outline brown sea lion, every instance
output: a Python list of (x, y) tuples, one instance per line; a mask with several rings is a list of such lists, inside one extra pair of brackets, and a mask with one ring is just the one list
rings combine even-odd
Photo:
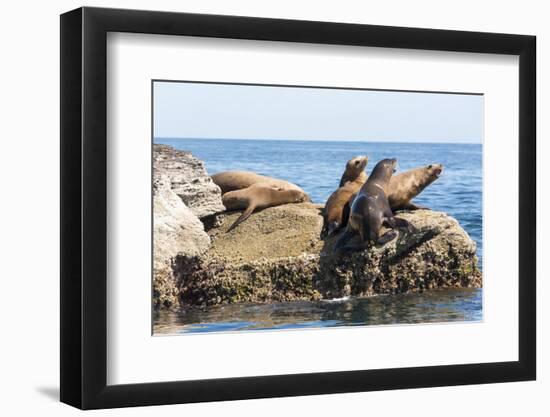
[(426, 166), (410, 170), (392, 177), (389, 183), (388, 190), (388, 200), (393, 211), (402, 210), (410, 210), (425, 209), (411, 202), (411, 200), (420, 194), (426, 187), (439, 178), (442, 172), (443, 168), (442, 164), (431, 164)]
[(320, 236), (322, 238), (330, 236), (343, 227), (342, 219), (345, 218), (347, 223), (347, 218), (349, 214), (349, 202), (352, 196), (356, 194), (367, 179), (367, 175), (364, 170), (368, 162), (368, 156), (358, 156), (348, 161), (344, 173), (341, 178), (339, 188), (331, 194), (326, 203), (323, 218), (323, 226)]
[[(426, 166), (410, 170), (400, 174), (391, 177), (388, 187), (387, 193), (390, 206), (394, 212), (400, 210), (409, 210), (426, 209), (411, 202), (411, 200), (421, 193), (424, 189), (439, 177), (443, 169), (442, 164), (431, 164)], [(332, 235), (347, 225), (349, 214), (349, 207), (355, 195), (362, 185), (360, 182), (363, 178), (358, 178), (355, 182), (349, 183), (335, 191), (329, 198), (325, 206), (324, 215), (324, 224), (321, 234), (321, 238)]]
[(263, 183), (257, 183), (243, 189), (228, 192), (222, 195), (222, 204), (229, 210), (235, 210), (244, 209), (243, 213), (230, 227), (227, 232), (231, 231), (250, 216), (255, 209), (261, 209), (289, 203), (297, 203), (310, 201), (309, 196), (303, 191), (299, 189), (287, 189), (270, 185)]
[(367, 176), (364, 171), (366, 166), (368, 162), (368, 156), (358, 156), (353, 158), (346, 163), (346, 167), (340, 181), (339, 186), (340, 187), (344, 186), (347, 182), (361, 182), (361, 186), (367, 180)]
[(295, 189), (303, 191), (299, 186), (287, 181), (266, 176), (247, 171), (226, 171), (215, 174), (211, 176), (213, 182), (219, 186), (223, 194), (228, 192), (247, 188), (254, 184), (258, 184), (261, 183), (283, 189)]
[[(340, 254), (350, 250), (361, 249), (372, 243), (383, 244), (393, 240), (397, 235), (396, 228), (407, 228), (411, 231), (412, 227), (407, 221), (395, 217), (391, 209), (386, 192), (392, 175), (395, 171), (397, 159), (384, 159), (377, 163), (368, 179), (356, 195), (351, 206), (349, 219), (346, 229), (334, 247), (334, 253)], [(348, 241), (355, 235), (359, 235), (361, 244), (353, 247), (347, 246)], [(392, 229), (380, 237), (380, 233), (383, 223)]]

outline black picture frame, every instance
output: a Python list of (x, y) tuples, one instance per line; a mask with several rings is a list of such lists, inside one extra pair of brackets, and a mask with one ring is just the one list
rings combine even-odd
[[(89, 409), (337, 393), (532, 380), (536, 378), (536, 107), (536, 38), (532, 36), (288, 20), (84, 7), (61, 15), (61, 195), (61, 401), (81, 409)], [(517, 55), (519, 62), (519, 361), (506, 362), (264, 376), (107, 386), (106, 248), (107, 244), (107, 180), (106, 41), (108, 32), (122, 32), (328, 44)]]

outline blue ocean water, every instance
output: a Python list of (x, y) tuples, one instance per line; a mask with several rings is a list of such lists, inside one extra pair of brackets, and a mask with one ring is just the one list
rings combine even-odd
[(401, 294), (323, 301), (301, 301), (267, 304), (231, 304), (199, 309), (162, 310), (154, 312), (154, 334), (202, 333), (226, 331), (300, 329), (327, 327), (406, 324), (477, 321), (482, 320), (482, 289), (448, 289), (427, 291), (420, 294)]
[[(433, 163), (441, 163), (444, 167), (441, 177), (428, 187), (414, 200), (417, 204), (448, 213), (456, 219), (476, 243), (480, 269), (482, 264), (482, 144), (389, 143), (379, 142), (245, 140), (223, 139), (176, 139), (156, 138), (155, 143), (166, 144), (178, 149), (192, 152), (195, 156), (204, 161), (209, 174), (230, 170), (245, 170), (288, 180), (302, 187), (316, 203), (324, 203), (328, 197), (337, 187), (347, 160), (358, 155), (369, 155), (369, 162), (367, 168), (368, 174), (378, 160), (386, 158), (398, 158), (398, 172)], [(473, 302), (481, 312), (481, 290), (467, 292), (467, 305), (470, 310)], [(455, 306), (458, 316), (463, 309), (458, 297), (454, 296), (448, 301)], [(208, 331), (221, 331), (215, 326), (207, 326)], [(414, 300), (413, 294), (408, 301)], [(259, 325), (251, 328), (263, 327)]]

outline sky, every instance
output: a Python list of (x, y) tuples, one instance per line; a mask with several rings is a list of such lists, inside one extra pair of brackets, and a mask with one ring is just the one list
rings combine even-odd
[(481, 143), (483, 132), (483, 96), (475, 95), (316, 88), (176, 82), (164, 82), (154, 81), (154, 137), (159, 138), (182, 138), (320, 140), (407, 142), (471, 143)]

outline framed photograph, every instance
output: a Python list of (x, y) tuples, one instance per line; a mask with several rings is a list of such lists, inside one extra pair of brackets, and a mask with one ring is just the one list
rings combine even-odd
[(536, 373), (536, 251), (535, 36), (241, 17), (93, 8), (81, 8), (61, 15), (61, 401), (85, 409), (534, 380)]

